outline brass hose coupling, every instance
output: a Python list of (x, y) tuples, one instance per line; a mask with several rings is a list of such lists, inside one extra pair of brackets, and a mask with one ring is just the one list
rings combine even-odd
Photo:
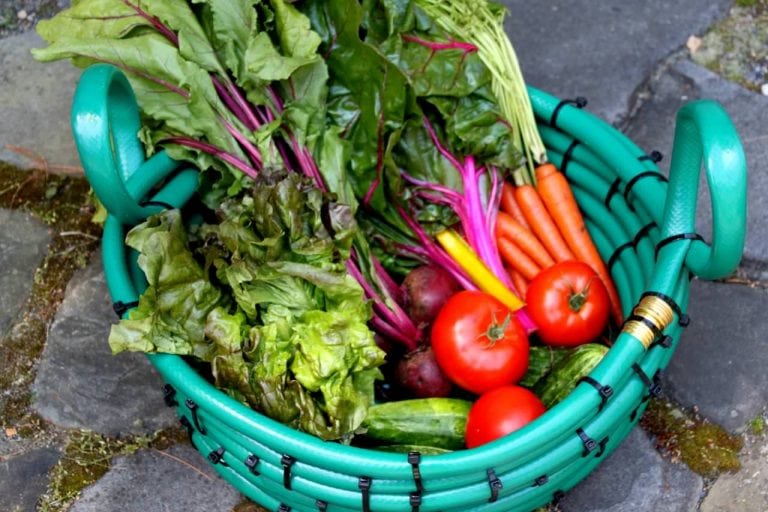
[(633, 310), (631, 315), (625, 322), (621, 332), (630, 334), (640, 341), (647, 350), (653, 342), (674, 319), (673, 309), (666, 301), (659, 297), (654, 295), (648, 295), (643, 297)]

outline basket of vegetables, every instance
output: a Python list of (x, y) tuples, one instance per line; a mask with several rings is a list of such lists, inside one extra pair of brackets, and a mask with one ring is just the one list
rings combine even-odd
[[(120, 320), (109, 335), (113, 351), (144, 351), (165, 381), (164, 396), (190, 434), (191, 442), (232, 486), (272, 511), (532, 510), (583, 480), (624, 438), (639, 419), (687, 323), (689, 279), (727, 276), (739, 263), (745, 231), (745, 162), (739, 139), (726, 113), (713, 101), (694, 102), (680, 110), (669, 176), (623, 134), (582, 109), (582, 100), (561, 100), (524, 84), (503, 25), (504, 9), (484, 1), (232, 0), (182, 1), (81, 0), (38, 28), (50, 45), (35, 52), (39, 60), (70, 59), (86, 68), (76, 90), (71, 123), (88, 180), (107, 211), (103, 239), (104, 274)], [(696, 200), (702, 163), (711, 196), (713, 228), (708, 243), (696, 230)]]

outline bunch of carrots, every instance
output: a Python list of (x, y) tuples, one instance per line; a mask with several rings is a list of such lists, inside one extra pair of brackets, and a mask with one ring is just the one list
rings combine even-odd
[(587, 230), (580, 210), (565, 176), (550, 162), (535, 167), (535, 184), (529, 180), (521, 181), (516, 186), (509, 182), (504, 183), (501, 198), (500, 209), (496, 222), (495, 233), (498, 250), (508, 268), (511, 279), (519, 294), (524, 298), (528, 283), (541, 271), (561, 261), (578, 260), (590, 265), (605, 285), (611, 302), (611, 316), (617, 325), (621, 324), (623, 316), (619, 299), (614, 283)]

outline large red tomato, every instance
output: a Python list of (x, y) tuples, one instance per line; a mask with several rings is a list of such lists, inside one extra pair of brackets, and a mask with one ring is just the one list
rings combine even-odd
[(475, 401), (470, 410), (467, 421), (465, 437), (466, 447), (472, 448), (492, 441), (521, 428), (535, 419), (545, 412), (546, 408), (538, 397), (528, 389), (515, 385), (506, 385), (492, 390), (482, 395)]
[(525, 373), (528, 367), (529, 349), (528, 339), (524, 329), (511, 311), (493, 296), (479, 291), (461, 291), (450, 298), (438, 313), (431, 330), (431, 342), (437, 362), (448, 378), (461, 387), (478, 394), (503, 385), (517, 382)]
[(550, 345), (567, 347), (579, 345), (593, 340), (601, 334), (608, 322), (610, 306), (608, 294), (604, 285), (593, 269), (585, 263), (577, 261), (565, 261), (556, 264), (542, 271), (530, 282), (526, 295), (526, 302), (529, 315), (538, 328), (538, 335), (543, 342)]

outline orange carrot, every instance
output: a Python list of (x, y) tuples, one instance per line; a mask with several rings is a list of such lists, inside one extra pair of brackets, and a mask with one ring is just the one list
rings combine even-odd
[(556, 262), (571, 260), (576, 258), (564, 240), (535, 187), (529, 184), (523, 184), (515, 188), (515, 197), (521, 209), (533, 232)]
[(612, 314), (617, 324), (621, 324), (623, 317), (619, 297), (612, 279), (587, 230), (580, 210), (565, 176), (553, 164), (544, 164), (536, 167), (537, 188), (542, 199), (564, 239), (578, 260), (588, 264), (593, 268), (605, 285), (610, 297)]
[(530, 231), (530, 227), (520, 207), (515, 198), (514, 185), (508, 182), (504, 182), (501, 195), (500, 209), (513, 217), (516, 221)]
[(495, 230), (495, 234), (497, 238), (505, 237), (508, 238), (530, 257), (535, 261), (538, 266), (544, 269), (554, 264), (554, 260), (541, 243), (531, 232), (519, 223), (510, 215), (500, 210), (497, 216)]
[(527, 280), (523, 277), (521, 273), (511, 268), (508, 268), (508, 273), (516, 290), (519, 297), (525, 297), (527, 292), (528, 284)]
[(534, 260), (532, 259), (513, 242), (505, 237), (500, 237), (496, 239), (499, 252), (506, 264), (511, 268), (517, 271), (525, 278), (529, 280), (533, 279), (541, 270)]

